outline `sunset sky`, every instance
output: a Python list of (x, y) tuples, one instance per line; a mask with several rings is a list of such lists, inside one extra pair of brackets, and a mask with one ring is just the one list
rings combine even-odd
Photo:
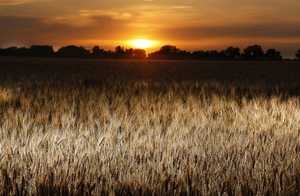
[(15, 45), (51, 44), (57, 47), (69, 44), (75, 44), (87, 46), (99, 45), (108, 49), (120, 44), (124, 45), (128, 44), (128, 40), (137, 39), (147, 39), (156, 41), (153, 49), (164, 44), (173, 44), (188, 50), (201, 49), (217, 49), (232, 45), (242, 47), (249, 44), (257, 43), (269, 47), (275, 47), (279, 49), (287, 56), (292, 56), (300, 46), (300, 0), (173, 0), (84, 0), (0, 0), (0, 47)]

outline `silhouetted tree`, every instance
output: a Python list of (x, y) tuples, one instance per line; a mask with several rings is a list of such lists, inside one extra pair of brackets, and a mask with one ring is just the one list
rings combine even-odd
[(50, 57), (54, 55), (54, 51), (52, 46), (44, 45), (35, 45), (31, 46), (29, 50), (30, 56), (39, 57)]
[(177, 48), (174, 46), (167, 45), (162, 47), (161, 46), (160, 50), (149, 54), (149, 58), (158, 59), (165, 59), (172, 54), (175, 54), (177, 52)]
[(125, 53), (125, 51), (124, 47), (120, 46), (118, 46), (115, 48), (115, 52), (118, 53)]
[(162, 47), (161, 48), (159, 51), (154, 52), (150, 54), (149, 53), (149, 58), (158, 59), (178, 59), (189, 58), (191, 57), (191, 53), (187, 52), (188, 51), (178, 49), (176, 46), (168, 45), (166, 45)]
[(115, 53), (114, 54), (116, 55), (113, 55), (117, 58), (124, 58), (126, 56), (126, 52), (124, 47), (120, 46), (117, 46), (115, 49)]
[(179, 52), (179, 50), (176, 46), (168, 45), (164, 45), (166, 46), (162, 46), (160, 50), (161, 53), (164, 54), (177, 54), (175, 53)]
[(66, 46), (59, 49), (56, 54), (59, 57), (86, 57), (90, 56), (90, 52), (87, 50), (85, 48), (71, 45), (72, 46)]
[(124, 49), (125, 51), (125, 53), (123, 57), (126, 58), (134, 58), (133, 55), (134, 57), (133, 51), (134, 53), (134, 49), (130, 48), (128, 49)]
[(268, 60), (282, 60), (281, 52), (276, 50), (277, 49), (268, 49), (265, 54), (265, 58)]
[(141, 49), (134, 49), (132, 55), (133, 53), (133, 58), (142, 59), (146, 58), (147, 57), (146, 52), (145, 50)]
[(207, 51), (208, 55), (208, 59), (211, 60), (223, 60), (224, 56), (222, 53), (223, 52), (219, 52), (216, 50), (209, 50), (211, 51)]
[(240, 48), (236, 47), (229, 47), (223, 51), (223, 56), (224, 54), (225, 59), (231, 60), (235, 60), (240, 58), (241, 57)]
[(135, 58), (140, 59), (148, 57), (146, 55), (146, 51), (142, 49), (132, 49), (134, 48), (125, 49), (124, 47), (118, 46), (115, 49), (115, 51), (112, 56), (115, 58)]
[(93, 46), (92, 52), (92, 56), (95, 57), (100, 57), (98, 58), (105, 57), (109, 57), (109, 53), (103, 49), (102, 50), (99, 46), (95, 46), (94, 48)]
[(254, 45), (252, 46), (248, 46), (245, 50), (244, 48), (244, 53), (243, 55), (245, 60), (262, 60), (264, 57), (264, 52), (261, 46), (259, 45)]
[(32, 46), (29, 48), (23, 47), (17, 48), (19, 47), (10, 47), (5, 49), (1, 49), (0, 55), (5, 56), (24, 56), (43, 57), (49, 57), (53, 56), (54, 52), (52, 46), (39, 46), (35, 45), (37, 46)]
[(200, 51), (196, 51), (192, 52), (191, 56), (193, 57), (191, 58), (198, 59), (207, 60), (208, 58), (208, 52), (206, 51), (198, 50)]
[(1, 51), (1, 55), (4, 56), (16, 56), (16, 52), (18, 48), (16, 47), (10, 47), (8, 48), (2, 49)]
[(240, 59), (241, 55), (240, 53), (240, 49), (238, 48), (232, 47), (228, 47), (227, 49), (219, 51), (215, 50), (201, 51), (203, 50), (193, 52), (191, 56), (193, 57), (191, 58), (206, 60), (233, 60)]
[(178, 54), (177, 52), (179, 59), (190, 59), (191, 57), (191, 52), (184, 50), (179, 50)]
[(297, 60), (300, 60), (300, 51), (299, 49), (296, 53), (296, 56)]
[(19, 47), (10, 47), (2, 50), (2, 55), (5, 56), (29, 56), (30, 54), (30, 52), (28, 48), (23, 47), (17, 48)]
[[(238, 47), (229, 47), (224, 50), (219, 51), (215, 50), (210, 50), (206, 51), (200, 50), (192, 52), (182, 50), (172, 45), (164, 45), (159, 50), (149, 54), (148, 58), (153, 59), (190, 59), (213, 60), (282, 60), (282, 56), (279, 50), (273, 49), (268, 49), (265, 54), (262, 47), (258, 45), (249, 46), (245, 49), (242, 55)], [(140, 59), (147, 58), (146, 51), (141, 49), (133, 49), (131, 48), (127, 49), (121, 46), (117, 46), (114, 51), (107, 51), (97, 46), (94, 47), (91, 52), (85, 48), (72, 45), (60, 48), (55, 54), (52, 46), (44, 45), (34, 45), (29, 48), (23, 47), (11, 47), (3, 49), (0, 48), (0, 56), (26, 56), (49, 57), (53, 56), (62, 57), (77, 57), (81, 58), (83, 57), (106, 58), (131, 58)], [(295, 56), (300, 60), (300, 49)]]

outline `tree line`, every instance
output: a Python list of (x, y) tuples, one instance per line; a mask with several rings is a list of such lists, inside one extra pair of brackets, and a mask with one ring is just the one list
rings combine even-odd
[(115, 48), (115, 51), (105, 50), (96, 45), (91, 51), (81, 46), (70, 45), (62, 47), (56, 51), (54, 51), (53, 47), (48, 45), (34, 45), (28, 48), (24, 47), (11, 47), (3, 49), (0, 48), (0, 56), (12, 56), (35, 57), (49, 57), (84, 58), (133, 58), (142, 59), (147, 57), (145, 50), (139, 49), (126, 49), (123, 47), (119, 46)]
[(219, 50), (207, 50), (209, 51), (200, 50), (191, 52), (179, 49), (175, 46), (166, 45), (168, 46), (163, 46), (160, 50), (149, 54), (149, 58), (160, 59), (170, 58), (171, 59), (193, 59), (216, 60), (282, 60), (283, 58), (280, 51), (273, 49), (269, 49), (265, 51), (263, 50), (262, 46), (258, 45), (254, 45), (246, 47), (243, 51), (237, 47), (229, 47), (223, 50), (217, 51)]
[[(116, 47), (114, 51), (108, 50), (103, 49), (98, 46), (93, 47), (91, 51), (83, 47), (74, 45), (66, 46), (62, 47), (56, 51), (54, 51), (53, 47), (48, 45), (34, 45), (28, 48), (24, 47), (18, 47), (0, 48), (0, 56), (46, 57), (85, 58), (113, 58), (136, 59), (143, 59), (147, 58), (152, 59), (188, 59), (211, 60), (282, 60), (283, 58), (280, 51), (274, 49), (270, 49), (264, 50), (262, 46), (258, 45), (253, 45), (249, 46), (242, 50), (237, 47), (229, 47), (223, 50), (204, 50), (192, 51), (192, 52), (180, 49), (175, 46), (169, 45), (162, 46), (159, 50), (151, 53), (147, 56), (146, 50), (140, 49), (135, 49), (129, 48), (129, 49), (119, 46)], [(300, 49), (296, 53), (296, 59), (300, 60)]]

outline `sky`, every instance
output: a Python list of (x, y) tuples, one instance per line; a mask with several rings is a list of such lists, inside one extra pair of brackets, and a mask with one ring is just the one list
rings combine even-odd
[(81, 45), (87, 47), (98, 45), (110, 49), (117, 45), (126, 45), (128, 39), (147, 39), (154, 40), (156, 44), (153, 49), (165, 44), (171, 44), (187, 50), (208, 49), (220, 49), (229, 46), (235, 46), (244, 47), (251, 44), (260, 44), (267, 48), (279, 48), (285, 56), (293, 56), (296, 50), (300, 48), (300, 0), (294, 0), (175, 0), (55, 0), (0, 0), (0, 47), (15, 45), (50, 44), (56, 47), (71, 44)]

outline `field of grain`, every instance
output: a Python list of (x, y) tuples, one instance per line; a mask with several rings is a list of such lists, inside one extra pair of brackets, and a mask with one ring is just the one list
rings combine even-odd
[[(272, 85), (265, 83), (247, 85), (237, 81), (223, 83), (219, 81), (202, 81), (190, 80), (182, 81), (118, 80), (118, 78), (101, 80), (77, 80), (72, 82), (34, 79), (22, 79), (8, 75), (1, 80), (0, 93), (0, 195), (7, 195), (181, 195), (296, 195), (300, 193), (300, 101), (297, 94), (290, 93), (298, 90), (298, 83)], [(288, 92), (281, 89), (291, 89)]]

